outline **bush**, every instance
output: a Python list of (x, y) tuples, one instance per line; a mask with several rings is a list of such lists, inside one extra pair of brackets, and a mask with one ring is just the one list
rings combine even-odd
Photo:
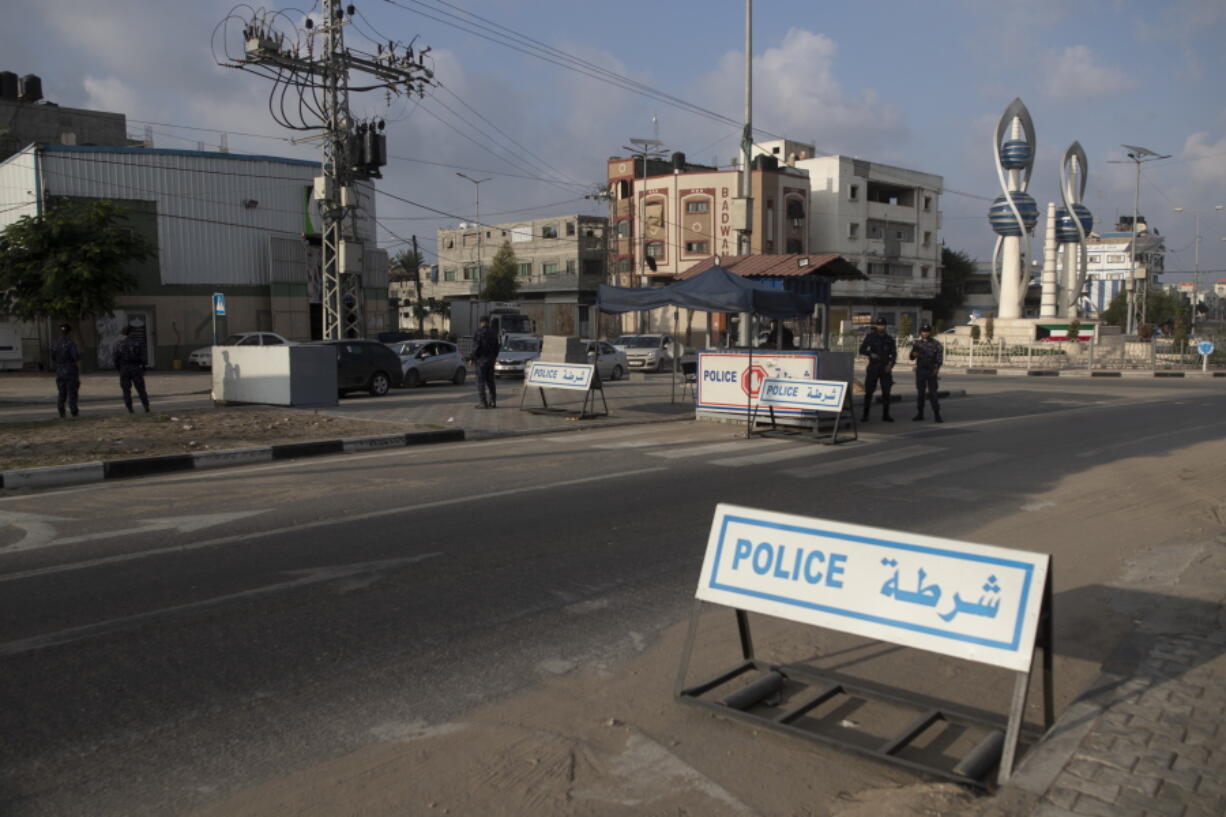
[(981, 328), (977, 323), (971, 326), (970, 334), (973, 341), (979, 341), (981, 334)]
[(985, 339), (989, 341), (993, 340), (994, 336), (994, 317), (989, 314), (984, 321), (984, 331)]

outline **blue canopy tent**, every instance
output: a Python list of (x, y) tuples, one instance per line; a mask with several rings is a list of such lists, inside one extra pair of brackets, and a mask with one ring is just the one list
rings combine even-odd
[(816, 302), (815, 296), (786, 291), (737, 275), (720, 266), (714, 266), (697, 275), (660, 288), (635, 288), (600, 285), (597, 295), (597, 307), (604, 312), (620, 313), (672, 306), (705, 312), (758, 314), (773, 318), (790, 318), (812, 315)]

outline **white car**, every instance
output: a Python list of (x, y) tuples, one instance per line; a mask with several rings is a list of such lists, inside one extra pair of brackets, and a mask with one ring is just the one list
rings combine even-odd
[[(293, 342), (274, 332), (245, 332), (232, 335), (219, 342), (218, 346), (247, 346), (258, 345), (262, 346), (279, 345), (292, 345)], [(191, 352), (188, 359), (189, 364), (205, 369), (210, 369), (212, 362), (212, 346), (205, 346)]]
[(410, 388), (422, 385), (429, 381), (446, 381), (459, 385), (464, 383), (467, 372), (465, 363), (455, 343), (439, 340), (412, 340), (387, 345), (400, 357), (403, 372), (404, 386)]
[(671, 336), (664, 334), (637, 334), (633, 335), (623, 335), (613, 342), (613, 346), (625, 353), (629, 368), (657, 372), (671, 369), (672, 361), (673, 340)]
[(530, 336), (510, 336), (502, 343), (500, 351), (495, 363), (494, 371), (496, 377), (523, 377), (526, 372), (526, 364), (530, 361), (538, 358), (541, 350), (542, 339)]
[(588, 362), (595, 362), (597, 366), (597, 372), (601, 380), (621, 380), (628, 370), (627, 354), (605, 341), (583, 340), (587, 345)]

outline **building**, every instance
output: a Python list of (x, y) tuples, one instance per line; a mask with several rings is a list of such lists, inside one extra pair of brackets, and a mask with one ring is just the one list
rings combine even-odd
[[(998, 301), (992, 284), (993, 261), (975, 261), (974, 274), (964, 281), (962, 289), (963, 299), (961, 306), (954, 310), (951, 326), (970, 324), (976, 319), (997, 315)], [(1032, 265), (1022, 306), (1022, 317), (1039, 317), (1041, 304), (1041, 272)]]
[[(1133, 274), (1132, 262), (1133, 216), (1121, 216), (1113, 231), (1099, 233), (1094, 231), (1086, 239), (1087, 259), (1086, 293), (1081, 302), (1083, 313), (1092, 318), (1097, 318), (1109, 307), (1112, 300), (1122, 291)], [(1139, 282), (1148, 280), (1150, 286), (1157, 286), (1164, 266), (1165, 247), (1164, 240), (1156, 229), (1151, 230), (1143, 217), (1137, 219), (1135, 279)]]
[[(492, 225), (465, 224), (437, 230), (437, 266), (432, 280), (423, 283), (422, 298), (448, 301), (453, 311), (476, 299), (493, 257), (505, 242), (509, 242), (518, 263), (518, 306), (536, 323), (537, 333), (590, 336), (599, 332), (594, 308), (597, 286), (606, 282), (608, 251), (607, 238), (608, 220), (601, 216), (573, 214)], [(412, 306), (402, 304), (402, 312)]]
[[(218, 334), (267, 329), (298, 341), (321, 337), (319, 219), (311, 194), (317, 163), (277, 157), (145, 148), (30, 145), (0, 164), (0, 200), (10, 205), (0, 210), (0, 229), (22, 217), (38, 215), (57, 197), (111, 200), (120, 205), (133, 228), (156, 245), (156, 258), (136, 269), (139, 283), (135, 291), (119, 297), (117, 313), (80, 328), (86, 354), (109, 368), (108, 351), (124, 324), (145, 332), (150, 366), (168, 369), (213, 339), (212, 293), (225, 293), (227, 315), (218, 319)], [(387, 252), (375, 248), (375, 206), (372, 185), (360, 182), (356, 187), (355, 239), (362, 246), (364, 332), (373, 336), (387, 325)], [(27, 360), (41, 361), (48, 334), (43, 326), (38, 337), (28, 339)]]
[(808, 252), (841, 255), (867, 275), (867, 280), (836, 282), (833, 289), (832, 326), (836, 331), (841, 325), (865, 326), (877, 315), (896, 329), (905, 313), (916, 327), (932, 318), (925, 302), (939, 293), (941, 276), (940, 203), (944, 179), (940, 176), (841, 155), (814, 157), (812, 146), (801, 146), (781, 140), (763, 144), (758, 149), (785, 157), (786, 162), (807, 173), (810, 186)]
[(122, 114), (62, 107), (43, 99), (41, 79), (35, 75), (18, 76), (11, 71), (0, 71), (0, 122), (5, 123), (0, 129), (0, 162), (33, 143), (46, 144), (111, 146), (133, 146), (141, 143), (128, 138), (126, 117)]
[[(755, 144), (751, 167), (751, 254), (841, 255), (867, 275), (868, 280), (836, 282), (833, 289), (832, 328), (859, 323), (867, 324), (878, 314), (896, 326), (902, 314), (910, 314), (916, 324), (930, 316), (923, 303), (937, 294), (940, 284), (939, 198), (944, 180), (938, 176), (842, 156), (813, 157), (813, 146), (785, 139)], [(736, 211), (740, 171), (688, 163), (683, 153), (674, 153), (670, 162), (648, 157), (613, 157), (607, 161), (614, 262), (618, 285), (662, 285), (710, 255), (737, 255)]]

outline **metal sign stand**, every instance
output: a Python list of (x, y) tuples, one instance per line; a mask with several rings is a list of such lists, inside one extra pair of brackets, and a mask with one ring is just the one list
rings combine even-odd
[[(747, 611), (734, 609), (742, 661), (703, 683), (687, 686), (687, 677), (704, 601), (697, 599), (691, 615), (674, 690), (675, 699), (760, 727), (850, 751), (981, 790), (990, 789), (989, 772), (998, 765), (997, 784), (1005, 784), (1013, 771), (1021, 738), (1034, 743), (1054, 722), (1052, 658), (1053, 651), (1051, 571), (1045, 579), (1036, 643), (1043, 653), (1044, 728), (1040, 731), (1023, 723), (1031, 670), (1017, 673), (1008, 720), (1002, 723), (998, 714), (952, 706), (946, 702), (832, 672), (795, 664), (777, 664), (756, 658)], [(838, 698), (863, 700), (868, 705), (877, 702), (914, 709), (918, 713), (903, 731), (874, 746), (865, 745), (864, 735), (858, 731), (853, 739), (796, 726), (805, 715)], [(951, 768), (925, 763), (900, 753), (939, 721), (985, 733), (975, 746)], [(718, 700), (704, 696), (752, 671), (759, 677)]]
[[(833, 425), (829, 439), (821, 440), (823, 411), (814, 409), (814, 417), (813, 436), (828, 445), (836, 445), (841, 442), (858, 441), (858, 426), (854, 409), (851, 399), (851, 389), (849, 388), (844, 392), (843, 401), (837, 412), (832, 410), (824, 412), (833, 415)], [(839, 434), (841, 422), (846, 413), (850, 421), (853, 436), (840, 439)], [(767, 404), (770, 420), (770, 432), (779, 433), (773, 404)], [(750, 428), (756, 427), (756, 417), (761, 406), (760, 402), (752, 407)]]
[[(568, 414), (579, 420), (596, 418), (610, 415), (601, 379), (598, 371), (594, 371), (590, 387), (584, 393), (584, 401), (577, 415), (568, 409), (549, 407), (544, 387), (537, 387), (542, 406), (536, 407), (524, 405), (529, 388), (525, 386), (521, 392), (520, 410), (538, 414)], [(603, 409), (600, 413), (595, 410), (594, 392), (599, 392)]]

